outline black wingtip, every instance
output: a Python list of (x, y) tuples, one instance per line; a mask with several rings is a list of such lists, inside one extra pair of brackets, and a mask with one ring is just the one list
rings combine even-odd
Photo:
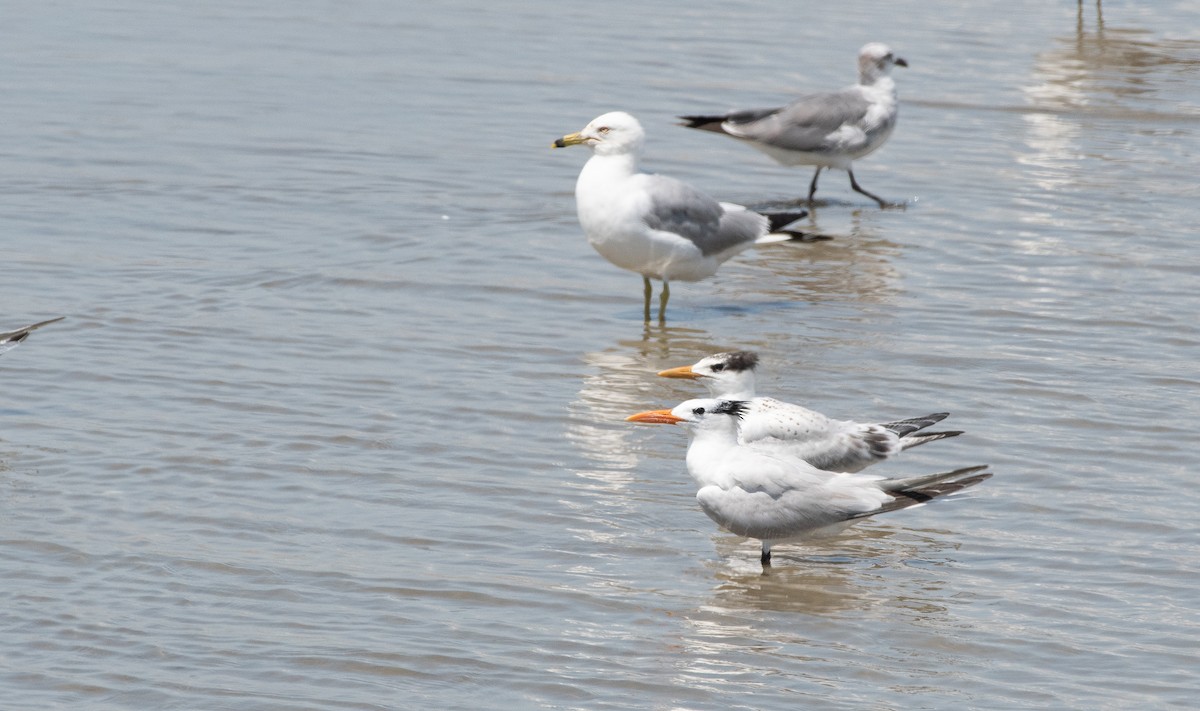
[(695, 115), (691, 116), (676, 116), (684, 122), (677, 125), (689, 128), (719, 132), (723, 132), (721, 126), (726, 117), (722, 116), (706, 116)]
[(875, 510), (856, 515), (851, 518), (861, 518), (897, 510), (924, 503), (959, 492), (992, 478), (994, 472), (986, 471), (988, 464), (964, 468), (956, 471), (957, 478), (948, 479), (932, 485), (911, 490), (888, 492), (894, 497), (893, 501)]
[(25, 326), (11, 331), (0, 333), (0, 342), (4, 343), (17, 344), (26, 340), (29, 336), (31, 332), (44, 326), (61, 321), (67, 317), (61, 316)]
[(929, 432), (921, 431), (907, 436), (917, 439), (926, 438), (931, 441), (935, 439), (943, 439), (955, 437), (965, 434), (965, 431), (939, 431)]
[(885, 423), (881, 423), (881, 426), (894, 432), (898, 435), (902, 437), (912, 434), (943, 420), (948, 417), (950, 413), (933, 413), (925, 416), (910, 418), (903, 420)]
[(796, 212), (762, 213), (769, 221), (770, 232), (780, 232), (782, 228), (796, 221), (808, 216), (808, 210), (800, 210)]

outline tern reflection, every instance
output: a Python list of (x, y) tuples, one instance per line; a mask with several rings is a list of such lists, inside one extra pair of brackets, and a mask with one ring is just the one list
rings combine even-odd
[[(915, 626), (943, 627), (952, 621), (954, 606), (963, 604), (960, 586), (954, 584), (951, 560), (954, 544), (946, 542), (952, 533), (914, 530), (877, 524), (826, 542), (792, 547), (782, 559), (789, 563), (764, 573), (741, 548), (741, 539), (722, 534), (717, 541), (721, 557), (706, 564), (713, 581), (711, 594), (683, 617), (687, 624), (679, 645), (686, 651), (677, 670), (677, 680), (682, 686), (713, 678), (714, 671), (724, 677), (761, 675), (757, 657), (745, 655), (746, 647), (795, 653), (812, 660), (834, 662), (849, 647), (853, 654), (854, 635), (847, 636), (847, 623), (857, 630), (869, 629), (877, 623), (895, 626), (898, 617)], [(780, 623), (794, 615), (797, 623)]]
[(765, 570), (754, 561), (755, 543), (729, 534), (715, 534), (718, 558), (707, 563), (716, 584), (704, 608), (735, 614), (747, 611), (772, 611), (825, 615), (849, 612), (860, 615), (881, 607), (881, 614), (890, 615), (902, 610), (915, 617), (939, 617), (947, 611), (946, 597), (954, 594), (951, 568), (946, 564), (955, 547), (951, 532), (915, 530), (892, 524), (866, 524), (827, 539), (778, 547), (778, 565)]

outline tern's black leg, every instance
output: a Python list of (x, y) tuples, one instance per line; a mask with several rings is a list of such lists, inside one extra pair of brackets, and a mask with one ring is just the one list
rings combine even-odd
[(822, 167), (818, 165), (811, 181), (808, 196), (808, 202), (811, 204), (817, 188), (819, 174), (821, 173)]
[(863, 189), (857, 182), (851, 169), (847, 169), (852, 189), (871, 198), (877, 202), (881, 208), (888, 206), (888, 203), (879, 197)]

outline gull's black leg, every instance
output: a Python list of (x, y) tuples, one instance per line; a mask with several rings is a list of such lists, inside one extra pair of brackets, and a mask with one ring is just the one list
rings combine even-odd
[(652, 292), (652, 285), (650, 279), (644, 276), (644, 318), (645, 322), (649, 322), (650, 320), (651, 309), (650, 308)]
[(888, 203), (882, 199), (860, 187), (855, 178), (852, 170), (847, 169), (852, 189), (871, 198), (877, 202), (881, 208), (888, 206)]
[(821, 173), (822, 167), (818, 165), (811, 181), (808, 196), (808, 202), (811, 204), (817, 188), (819, 174)]
[(660, 297), (659, 320), (660, 324), (665, 323), (665, 313), (670, 294), (669, 289), (669, 283), (664, 279), (662, 290)]

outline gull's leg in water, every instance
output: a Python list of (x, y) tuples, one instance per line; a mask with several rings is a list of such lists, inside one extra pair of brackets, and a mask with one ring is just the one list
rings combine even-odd
[(882, 199), (860, 187), (855, 178), (852, 170), (847, 169), (852, 189), (871, 198), (877, 202), (881, 208), (888, 206), (888, 203)]
[(664, 278), (662, 290), (660, 296), (659, 319), (660, 324), (665, 323), (665, 313), (670, 293), (669, 288), (669, 284)]
[(771, 558), (770, 543), (764, 540), (762, 543), (761, 564), (765, 567), (771, 566)]
[(811, 181), (808, 196), (808, 202), (811, 204), (817, 188), (819, 174), (821, 173), (822, 167), (818, 165)]
[(645, 322), (650, 322), (651, 307), (652, 285), (650, 279), (644, 276), (644, 318)]

